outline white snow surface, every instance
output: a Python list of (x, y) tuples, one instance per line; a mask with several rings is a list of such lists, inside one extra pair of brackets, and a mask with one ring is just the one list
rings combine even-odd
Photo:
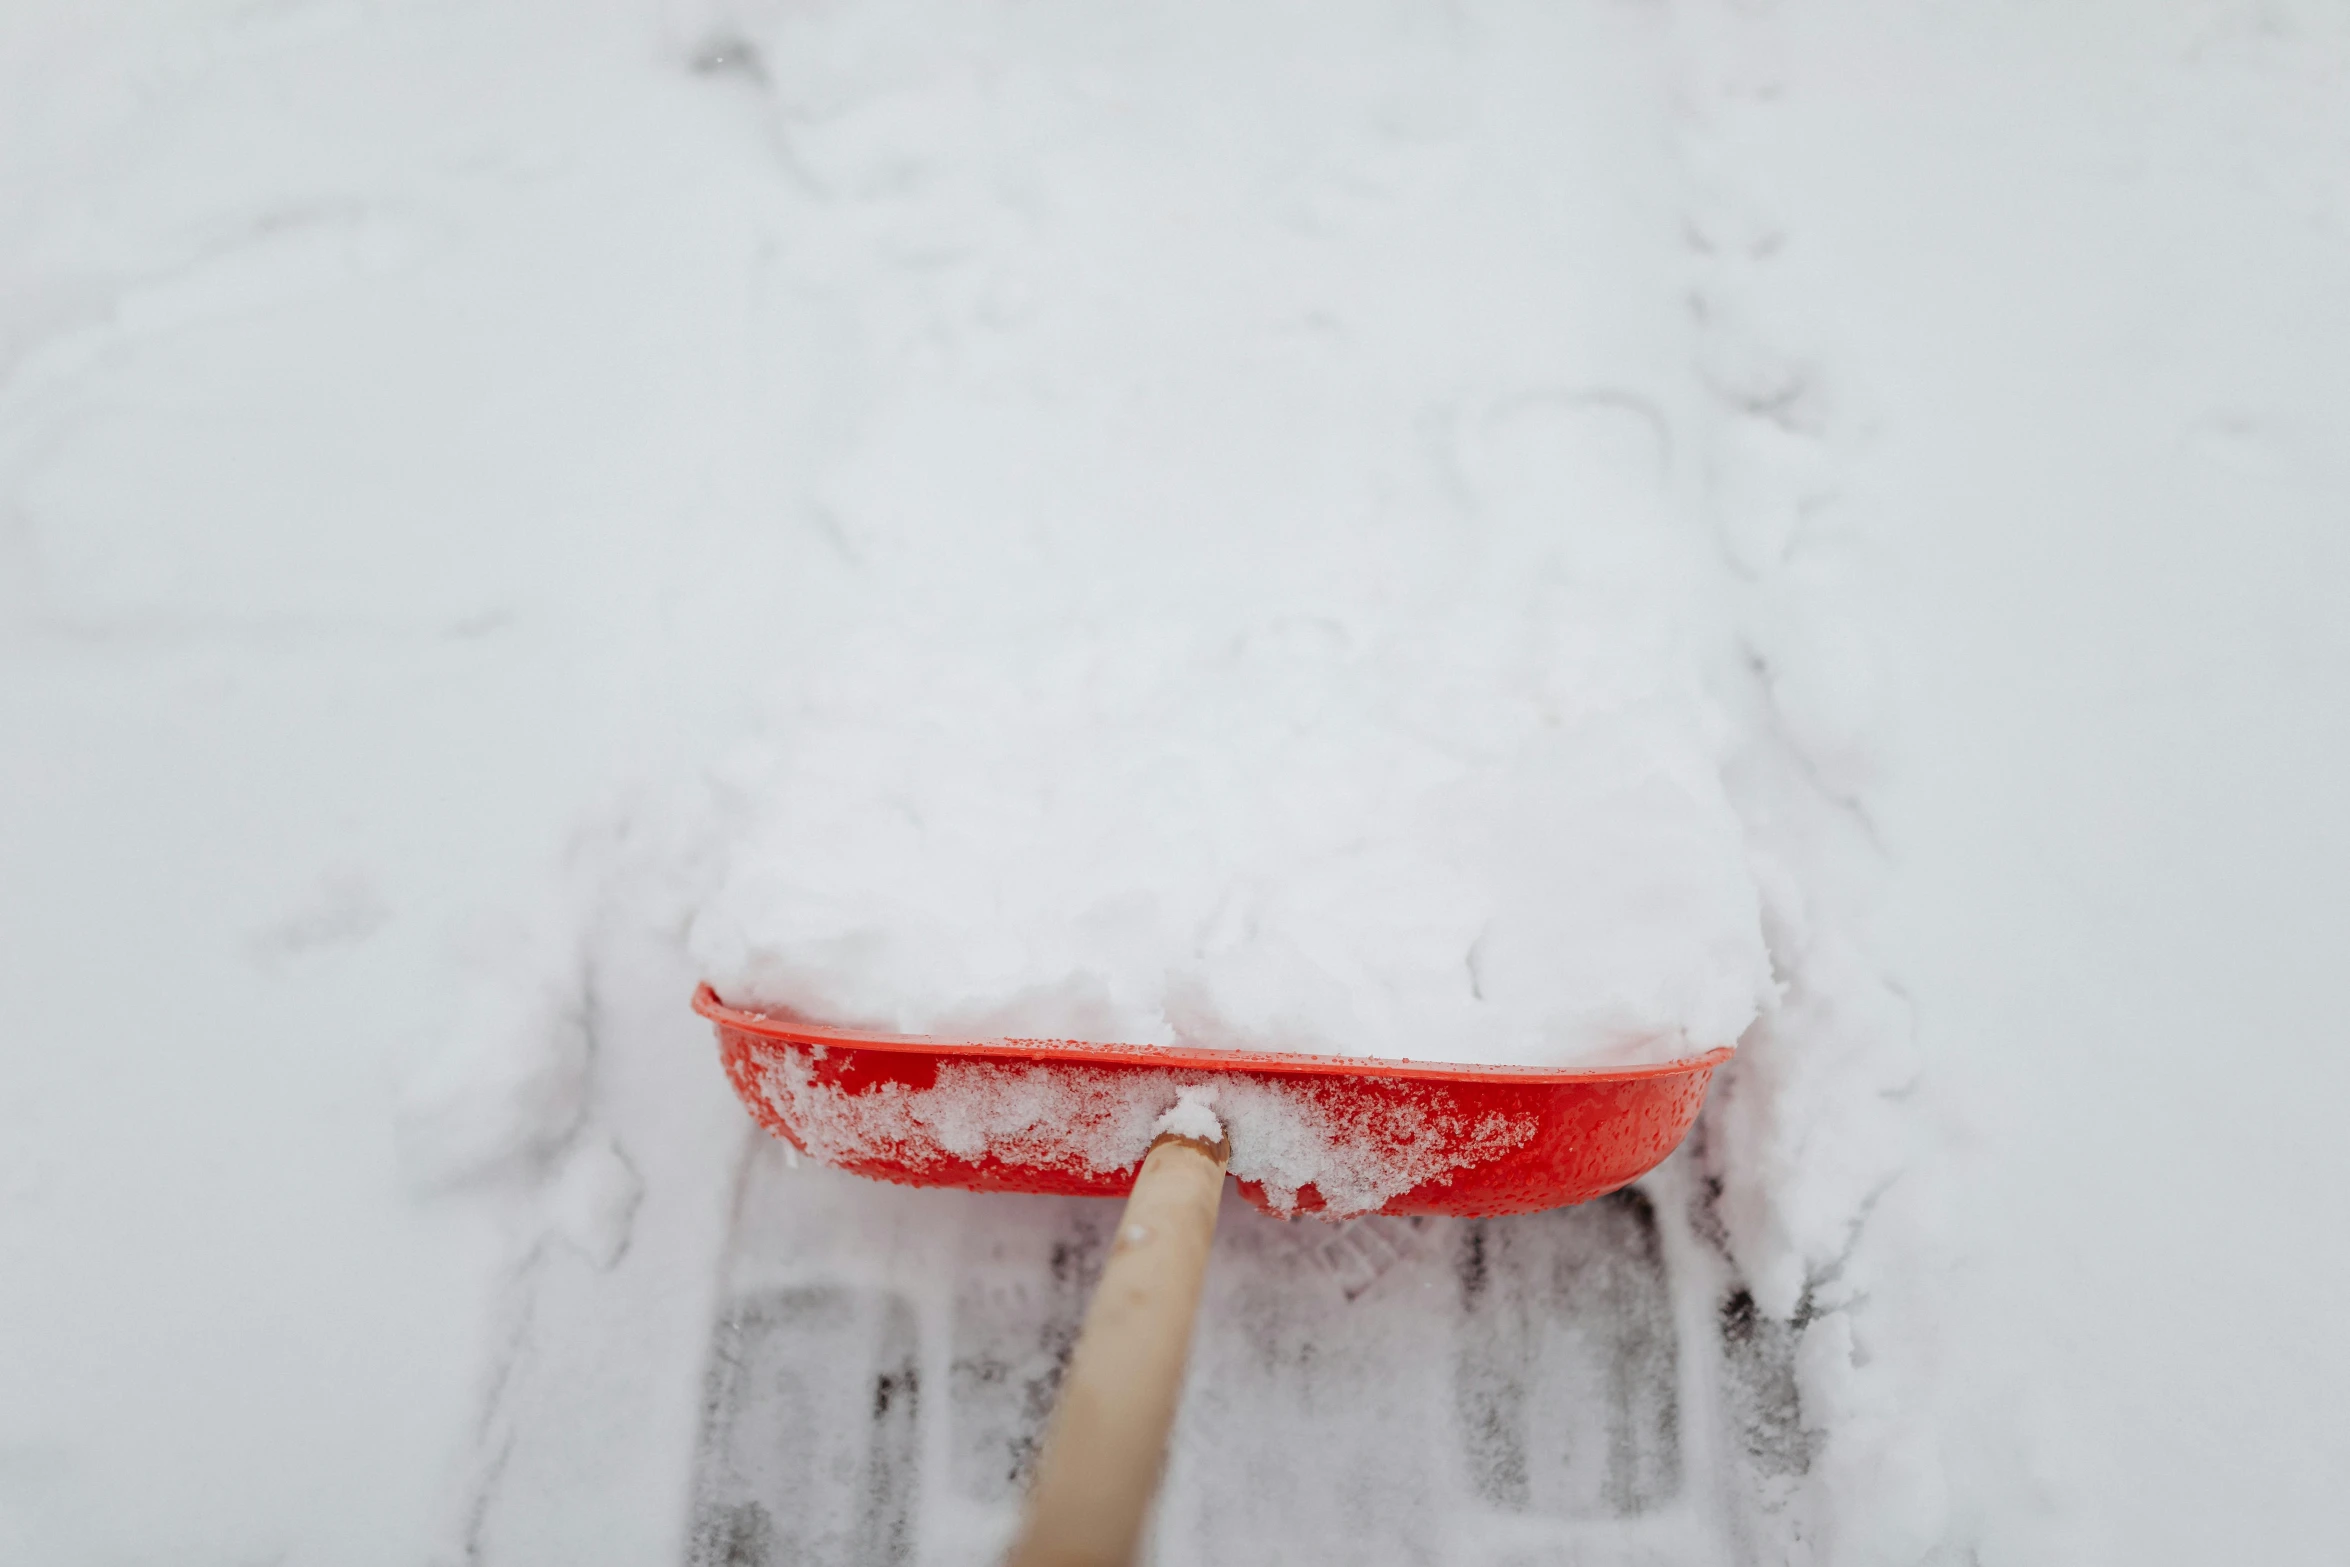
[[(1075, 70), (1017, 58), (973, 64), (1001, 22), (958, 18), (917, 46), (881, 22), (837, 34), (905, 94), (833, 112), (817, 88), (792, 146), (825, 188), (856, 189), (912, 166), (919, 181), (794, 248), (794, 286), (849, 291), (909, 243), (949, 245), (953, 268), (860, 303), (868, 337), (852, 434), (801, 501), (830, 545), (823, 645), (759, 660), (781, 688), (765, 755), (728, 770), (723, 874), (691, 938), (705, 974), (729, 1002), (897, 1032), (1064, 1037), (1550, 1066), (1661, 1060), (1735, 1042), (1772, 983), (1742, 831), (1720, 782), (1730, 729), (1700, 677), (1722, 642), (1699, 542), (1680, 522), (1658, 363), (1683, 330), (1650, 290), (1620, 298), (1622, 242), (1594, 243), (1591, 213), (1530, 218), (1525, 193), (1554, 176), (1563, 147), (1531, 81), (1481, 81), (1487, 54), (1409, 79), (1410, 38), (1377, 37), (1323, 92), (1333, 118), (1318, 125), (1268, 80), (1228, 82), (1203, 111), (1199, 67), (1138, 38), (1065, 34)], [(782, 17), (760, 56), (798, 73), (833, 27)]]
[[(2338, 953), (2350, 932), (2350, 532), (2350, 32), (2337, 8), (2286, 0), (1935, 8), (1850, 3), (1067, 6), (202, 0), (168, 8), (34, 0), (0, 14), (0, 1555), (0, 1562), (627, 1563), (682, 1559), (713, 1329), (742, 1287), (901, 1292), (840, 1330), (934, 1354), (956, 1245), (983, 1306), (1045, 1288), (1035, 1207), (831, 1179), (754, 1140), (685, 1001), (693, 982), (839, 1022), (1476, 1059), (1633, 1060), (1738, 1039), (1694, 1138), (1640, 1187), (1677, 1371), (1677, 1491), (1640, 1516), (1540, 1472), (1498, 1504), (1442, 1471), (1471, 1363), (1534, 1319), (1452, 1346), (1440, 1264), (1406, 1258), (1285, 1340), (1251, 1267), (1310, 1228), (1228, 1211), (1163, 1516), (1165, 1561), (1301, 1558), (1368, 1527), (1349, 1559), (1825, 1563), (2340, 1561), (2349, 1382)], [(1105, 1160), (1133, 1157), (1174, 1102), (1211, 1114), (1272, 1191), (1324, 1177), (1331, 1129), (1174, 1079), (1105, 1111), (1016, 1076), (946, 1102), (876, 1104), (979, 1140), (1074, 1121)], [(1007, 1512), (931, 1471), (918, 1494), (922, 1561), (981, 1561)], [(1556, 1321), (1490, 1405), (1582, 1375), (1598, 1319)], [(1423, 1232), (1352, 1230), (1327, 1242), (1392, 1261)], [(1571, 1436), (1586, 1392), (1526, 1418)]]
[[(1031, 1036), (1533, 1065), (1619, 1064), (1673, 1058), (1736, 1042), (1770, 986), (1756, 898), (1690, 658), (1659, 628), (1646, 571), (1579, 554), (1649, 554), (1670, 529), (1644, 483), (1554, 484), (1527, 504), (1525, 557), (1430, 591), (1446, 554), (1483, 553), (1445, 509), (1390, 526), (1419, 532), (1414, 571), (1379, 564), (1380, 517), (1356, 488), (1404, 421), (1401, 408), (1312, 460), (1357, 494), (1282, 498), (1336, 536), (1295, 552), (1312, 578), (1370, 577), (1375, 611), (1325, 589), (1285, 613), (1236, 611), (1281, 523), (1226, 493), (1181, 509), (1183, 519), (1238, 518), (1237, 539), (1184, 525), (1181, 549), (1155, 550), (1128, 508), (1181, 489), (1198, 462), (1185, 442), (1154, 460), (1074, 429), (1058, 461), (1014, 458), (1035, 489), (1115, 489), (1086, 536), (1031, 554), (1009, 541), (950, 573), (985, 615), (937, 611), (895, 571), (874, 571), (861, 588), (877, 625), (783, 725), (771, 766), (729, 780), (745, 821), (724, 849), (724, 879), (693, 927), (704, 974), (729, 1002), (829, 1023), (965, 1037)], [(1028, 505), (991, 512), (953, 481), (917, 552), (935, 562), (934, 535), (1017, 539)], [(1108, 626), (1059, 623), (1049, 589), (1072, 556), (1110, 558), (1079, 573)], [(1189, 558), (1197, 598), (1154, 616), (1134, 603), (1143, 584), (1176, 575), (1162, 555)], [(1200, 449), (1235, 447), (1266, 412), (1236, 407)], [(1330, 384), (1287, 392), (1304, 407), (1333, 401), (1354, 366), (1330, 365)], [(939, 483), (911, 439), (883, 466)], [(991, 424), (987, 398), (973, 398), (934, 429)], [(1237, 492), (1269, 485), (1267, 472), (1215, 475)], [(1484, 307), (1517, 316), (1539, 300), (1489, 295)], [(1203, 389), (1246, 374), (1230, 362), (1197, 377)], [(1259, 311), (1244, 311), (1225, 333), (1253, 341)], [(1105, 331), (1104, 367), (1137, 359)], [(1055, 421), (1075, 399), (1026, 416)]]

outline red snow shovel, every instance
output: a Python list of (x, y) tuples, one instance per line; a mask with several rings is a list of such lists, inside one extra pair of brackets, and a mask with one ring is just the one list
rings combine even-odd
[[(728, 1077), (756, 1119), (804, 1153), (858, 1175), (904, 1184), (996, 1191), (1127, 1197), (1127, 1208), (1065, 1376), (1010, 1567), (1127, 1567), (1159, 1480), (1233, 1139), (1259, 1179), (1239, 1181), (1242, 1196), (1270, 1212), (1496, 1215), (1543, 1210), (1614, 1192), (1650, 1169), (1682, 1141), (1728, 1048), (1658, 1065), (1592, 1070), (1496, 1067), (1038, 1039), (960, 1041), (829, 1028), (728, 1006), (704, 985), (692, 1004), (715, 1024)], [(1225, 1134), (1213, 1145), (1184, 1129), (1151, 1130), (1185, 1089), (1215, 1108)], [(1307, 1167), (1337, 1173), (1285, 1187), (1277, 1162), (1249, 1158), (1252, 1135), (1316, 1150)]]

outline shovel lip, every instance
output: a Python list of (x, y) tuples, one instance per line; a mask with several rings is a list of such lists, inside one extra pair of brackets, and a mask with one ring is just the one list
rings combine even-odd
[(717, 1024), (775, 1041), (814, 1047), (870, 1048), (931, 1055), (1085, 1065), (1125, 1065), (1197, 1071), (1307, 1076), (1561, 1084), (1597, 1084), (1665, 1077), (1713, 1069), (1735, 1054), (1735, 1046), (1720, 1046), (1706, 1052), (1659, 1063), (1595, 1068), (1553, 1068), (1218, 1049), (1025, 1037), (964, 1040), (843, 1028), (729, 1006), (706, 981), (698, 986), (692, 1002), (694, 1011)]

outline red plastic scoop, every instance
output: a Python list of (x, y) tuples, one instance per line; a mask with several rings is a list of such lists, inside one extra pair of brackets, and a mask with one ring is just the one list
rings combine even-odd
[[(1492, 1215), (1536, 1211), (1583, 1201), (1628, 1185), (1682, 1141), (1728, 1048), (1658, 1065), (1591, 1070), (1535, 1069), (1029, 1039), (965, 1042), (827, 1028), (727, 1006), (705, 985), (693, 1005), (716, 1025), (727, 1075), (755, 1118), (806, 1154), (860, 1175), (905, 1184), (1053, 1194), (1124, 1196), (1133, 1188), (1157, 1118), (1185, 1087), (1205, 1089), (1228, 1130), (1242, 1195), (1269, 1212)], [(1282, 1186), (1278, 1171), (1250, 1180), (1252, 1125), (1307, 1148), (1308, 1160), (1344, 1173)]]

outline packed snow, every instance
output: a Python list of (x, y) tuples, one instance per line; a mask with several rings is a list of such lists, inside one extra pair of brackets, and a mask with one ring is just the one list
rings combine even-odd
[[(1115, 87), (1023, 68), (870, 130), (858, 108), (812, 136), (825, 176), (856, 183), (879, 161), (920, 160), (923, 180), (803, 262), (834, 287), (881, 264), (942, 191), (1016, 184), (1018, 213), (960, 234), (953, 271), (907, 289), (922, 335), (876, 345), (853, 432), (805, 500), (826, 545), (826, 637), (772, 656), (773, 710), (709, 783), (711, 893), (692, 901), (689, 948), (725, 1001), (819, 1023), (968, 1038), (1023, 1036), (1552, 1067), (1653, 1063), (1736, 1043), (1774, 990), (1747, 843), (1722, 781), (1736, 735), (1704, 672), (1729, 655), (1702, 542), (1677, 491), (1662, 354), (1685, 332), (1668, 299), (1636, 287), (1647, 247), (1526, 216), (1524, 202), (1580, 117), (1546, 109), (1536, 79), (1498, 81), (1475, 106), (1460, 82), (1411, 83), (1409, 36), (1381, 41), (1317, 126), (1280, 95), (1234, 94), (1214, 134), (1254, 146), (1303, 138), (1286, 159), (1199, 157), (1198, 68), (1078, 31), (1063, 43), (1120, 64)], [(765, 1094), (820, 1158), (921, 1137), (960, 1157), (1131, 1168), (1179, 1082), (952, 1062), (922, 1091), (829, 1095), (798, 1051), (765, 1079)], [(1232, 1171), (1286, 1211), (1306, 1186), (1340, 1218), (1526, 1142), (1531, 1124), (1348, 1128), (1316, 1085), (1231, 1085)], [(1299, 168), (1366, 158), (1387, 134), (1425, 143), (1426, 174), (1380, 203), (1320, 212)], [(956, 47), (852, 26), (831, 36), (878, 70), (960, 79)], [(1427, 299), (1431, 244), (1480, 283)], [(1455, 132), (1385, 131), (1421, 97)], [(1038, 156), (1044, 129), (1088, 157)], [(793, 58), (797, 18), (760, 55)]]
[[(1701, 546), (1679, 511), (1663, 363), (1683, 326), (1583, 211), (1529, 212), (1526, 193), (1574, 172), (1538, 83), (1476, 48), (1416, 81), (1403, 63), (1434, 18), (1337, 62), (1317, 121), (1269, 76), (1209, 90), (1199, 64), (1158, 56), (1159, 35), (1061, 34), (1068, 61), (973, 62), (998, 20), (839, 25), (780, 12), (757, 48), (808, 117), (791, 142), (822, 189), (884, 193), (791, 248), (792, 287), (838, 298), (912, 246), (947, 246), (952, 263), (904, 276), (855, 307), (868, 342), (840, 445), (797, 506), (824, 543), (825, 639), (761, 659), (779, 709), (760, 726), (771, 753), (728, 770), (722, 879), (692, 931), (702, 970), (729, 1002), (894, 1032), (1062, 1037), (1546, 1066), (1662, 1060), (1736, 1042), (1772, 984), (1742, 830), (1720, 781), (1731, 729), (1701, 677), (1723, 646)], [(844, 106), (817, 59), (836, 46), (894, 89)]]
[[(1233, 613), (1258, 557), (1245, 540), (1203, 566), (1197, 608), (1154, 619), (1132, 606), (1104, 629), (1058, 624), (1035, 585), (1048, 566), (1007, 547), (952, 574), (1016, 631), (922, 609), (902, 615), (903, 577), (876, 571), (863, 590), (882, 629), (857, 642), (775, 743), (778, 760), (728, 784), (745, 822), (723, 851), (723, 882), (694, 920), (693, 947), (727, 1001), (824, 1023), (967, 1037), (1027, 1036), (1550, 1066), (1665, 1060), (1736, 1042), (1770, 987), (1758, 905), (1693, 671), (1648, 624), (1638, 584), (1577, 581), (1576, 547), (1595, 535), (1665, 533), (1651, 502), (1624, 508), (1605, 483), (1553, 496), (1527, 525), (1535, 546), (1470, 586), (1414, 592), (1447, 561), (1442, 538), (1422, 541), (1416, 571), (1377, 570), (1342, 541), (1307, 569), (1335, 581), (1352, 561), (1383, 606), (1366, 612), (1327, 594), (1289, 615)], [(1123, 574), (1167, 576), (1123, 506), (1109, 507), (1095, 549), (1118, 563), (1083, 575), (1111, 606), (1132, 602)], [(933, 533), (997, 537), (1010, 527), (950, 482)], [(1110, 449), (1105, 462), (1141, 495), (1175, 487), (1166, 466)], [(1045, 463), (1014, 458), (1040, 491), (1094, 477), (1074, 455)], [(1299, 509), (1373, 532), (1373, 517), (1315, 497)], [(1370, 448), (1329, 464), (1351, 480), (1373, 464)], [(1189, 551), (1218, 551), (1203, 527), (1182, 529)], [(1457, 533), (1460, 519), (1438, 512), (1417, 527)], [(1275, 535), (1277, 520), (1248, 518), (1243, 537)]]
[[(655, 2), (36, 4), (0, 21), (0, 1518), (0, 1562), (985, 1562), (1005, 1537), (1115, 1206), (860, 1183), (755, 1132), (686, 1003), (695, 983), (803, 1017), (900, 1031), (1077, 1036), (1479, 1061), (1606, 1063), (1738, 1043), (1689, 1144), (1628, 1194), (1518, 1220), (1281, 1220), (1226, 1202), (1159, 1521), (1159, 1559), (1729, 1564), (2338, 1561), (2345, 1440), (2338, 986), (2350, 773), (2350, 534), (2350, 32), (2334, 9), (2282, 0), (1898, 9), (1831, 0), (1427, 6)], [(1121, 1167), (1162, 1131), (1221, 1136), (1270, 1194), (1325, 1180), (1346, 1129), (1171, 1077), (1112, 1105), (999, 1068), (864, 1108), (976, 1146), (1044, 1132)], [(1398, 1170), (1360, 1172), (1339, 1206), (1371, 1208)]]

